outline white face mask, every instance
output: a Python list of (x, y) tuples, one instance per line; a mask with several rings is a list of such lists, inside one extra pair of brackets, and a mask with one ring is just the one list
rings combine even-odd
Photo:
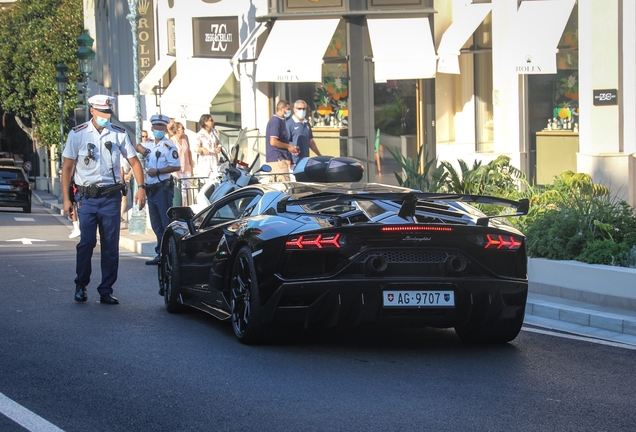
[(300, 110), (296, 110), (296, 116), (300, 119), (304, 119), (306, 115), (306, 110), (302, 109), (298, 109)]

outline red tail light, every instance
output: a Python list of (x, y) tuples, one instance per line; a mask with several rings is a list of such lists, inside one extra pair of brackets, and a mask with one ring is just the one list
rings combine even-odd
[(381, 228), (382, 232), (403, 232), (426, 231), (453, 231), (452, 227), (429, 226), (407, 225), (396, 225), (392, 226), (385, 226)]
[(29, 188), (29, 184), (28, 182), (20, 181), (15, 181), (13, 182), (14, 186), (24, 188)]
[(469, 236), (468, 239), (472, 242), (485, 249), (496, 250), (518, 250), (523, 244), (523, 238), (518, 236), (497, 234), (486, 234), (484, 235)]
[(344, 243), (344, 239), (339, 232), (334, 234), (325, 234), (303, 235), (290, 238), (286, 243), (286, 249), (340, 249)]

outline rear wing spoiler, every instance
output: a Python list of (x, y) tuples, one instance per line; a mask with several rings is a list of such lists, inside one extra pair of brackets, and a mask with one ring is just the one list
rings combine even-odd
[(510, 214), (480, 217), (477, 221), (477, 225), (487, 226), (489, 219), (500, 217), (513, 217), (526, 215), (529, 210), (529, 199), (521, 199), (517, 201), (497, 197), (482, 195), (454, 194), (414, 192), (346, 193), (321, 192), (294, 199), (286, 198), (277, 203), (277, 211), (281, 213), (286, 212), (288, 205), (304, 205), (318, 203), (330, 203), (337, 204), (355, 201), (391, 201), (401, 203), (401, 207), (398, 215), (404, 219), (415, 216), (417, 202), (432, 202), (437, 201), (460, 202), (479, 204), (488, 204), (503, 207), (514, 208), (516, 212)]

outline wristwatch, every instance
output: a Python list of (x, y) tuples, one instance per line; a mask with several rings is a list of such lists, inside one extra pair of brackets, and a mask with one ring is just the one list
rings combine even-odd
[(146, 190), (146, 186), (145, 184), (141, 184), (140, 186), (139, 184), (139, 188), (141, 188), (145, 190)]

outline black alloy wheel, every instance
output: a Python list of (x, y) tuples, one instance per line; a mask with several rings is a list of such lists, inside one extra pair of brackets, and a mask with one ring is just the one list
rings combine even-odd
[(230, 297), (231, 319), (232, 325), (235, 335), (240, 342), (246, 344), (255, 344), (264, 342), (266, 334), (266, 328), (261, 322), (261, 316), (259, 292), (255, 269), (252, 257), (251, 250), (245, 245), (238, 253), (234, 262), (230, 290)]
[(176, 313), (183, 310), (183, 305), (179, 302), (180, 292), (180, 271), (178, 261), (177, 248), (175, 239), (170, 237), (167, 244), (162, 252), (159, 267), (159, 278), (160, 288), (162, 288), (164, 293), (164, 303), (167, 311), (171, 313)]

